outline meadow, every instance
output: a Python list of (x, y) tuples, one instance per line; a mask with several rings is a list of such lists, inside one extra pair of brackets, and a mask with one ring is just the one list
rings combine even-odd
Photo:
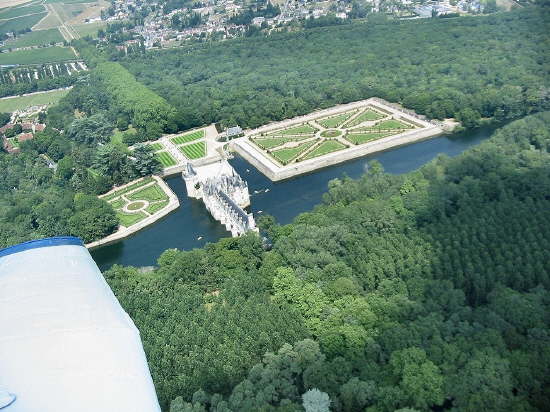
[(30, 6), (18, 7), (14, 7), (7, 9), (4, 11), (0, 12), (0, 20), (10, 19), (27, 15), (46, 11), (42, 5), (28, 5)]
[(53, 47), (49, 47), (26, 50), (19, 50), (8, 53), (0, 53), (0, 65), (12, 65), (17, 64), (21, 65), (30, 64), (39, 64), (75, 60), (76, 56), (71, 48), (55, 46)]
[(48, 14), (44, 12), (42, 13), (34, 14), (11, 19), (9, 20), (5, 20), (0, 23), (0, 34), (4, 34), (10, 32), (17, 31), (21, 31), (26, 29), (31, 28), (36, 24), (43, 18)]
[(56, 104), (60, 99), (66, 95), (70, 90), (57, 90), (37, 93), (31, 95), (0, 99), (0, 112), (5, 112), (10, 113), (16, 110), (23, 109), (30, 106), (47, 104), (50, 105)]
[(53, 28), (51, 29), (34, 31), (21, 35), (16, 38), (12, 40), (6, 41), (4, 49), (9, 48), (18, 48), (34, 46), (39, 46), (51, 44), (52, 42), (59, 43), (64, 41), (63, 37), (57, 28)]

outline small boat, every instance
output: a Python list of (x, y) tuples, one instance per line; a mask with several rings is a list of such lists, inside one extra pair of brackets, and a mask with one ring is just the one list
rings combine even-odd
[(267, 190), (266, 188), (264, 192), (266, 193), (270, 191), (269, 187)]
[(260, 210), (256, 213), (260, 214), (263, 213), (263, 210)]
[(203, 236), (198, 236), (200, 237), (197, 237), (198, 242), (199, 241), (203, 239)]
[(246, 169), (246, 172), (249, 173), (251, 171), (248, 169)]
[(253, 193), (256, 194), (260, 193), (262, 191), (256, 190), (255, 189)]

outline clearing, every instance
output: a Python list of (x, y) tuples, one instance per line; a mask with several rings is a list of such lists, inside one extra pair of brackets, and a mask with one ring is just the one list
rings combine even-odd
[(57, 90), (34, 93), (29, 95), (5, 98), (0, 99), (0, 112), (5, 112), (10, 113), (16, 110), (20, 110), (35, 105), (51, 105), (55, 104), (70, 91), (67, 89), (60, 90)]

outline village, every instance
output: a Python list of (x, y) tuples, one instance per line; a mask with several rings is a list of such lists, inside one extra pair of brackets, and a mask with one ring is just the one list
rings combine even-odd
[(380, 13), (389, 17), (409, 19), (484, 13), (487, 2), (477, 0), (460, 0), (428, 1), (400, 0), (385, 2), (378, 0), (371, 0), (348, 2), (340, 0), (318, 1), (296, 0), (285, 0), (258, 2), (253, 5), (242, 0), (209, 0), (202, 2), (168, 2), (163, 5), (156, 2), (148, 2), (136, 0), (114, 0), (112, 6), (102, 12), (102, 19), (110, 23), (133, 21), (139, 21), (143, 24), (121, 28), (125, 33), (133, 34), (133, 38), (125, 41), (118, 49), (123, 49), (142, 40), (146, 49), (175, 46), (185, 41), (209, 38), (217, 40), (221, 40), (261, 31), (268, 33), (303, 24), (309, 20), (315, 20), (325, 17), (331, 21), (323, 24), (337, 24), (347, 20), (364, 18), (370, 13)]

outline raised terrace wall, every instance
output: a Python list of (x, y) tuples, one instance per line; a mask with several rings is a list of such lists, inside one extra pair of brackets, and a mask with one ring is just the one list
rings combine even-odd
[[(329, 109), (316, 111), (307, 115), (279, 122), (268, 124), (257, 129), (245, 131), (245, 137), (231, 141), (231, 148), (237, 152), (272, 181), (279, 181), (310, 172), (373, 153), (408, 144), (440, 135), (445, 131), (435, 123), (426, 120), (412, 112), (395, 105), (391, 105), (381, 99), (374, 98), (337, 106)], [(357, 145), (314, 158), (282, 166), (248, 139), (252, 136), (258, 136), (262, 134), (284, 129), (323, 117), (335, 115), (355, 109), (363, 108), (368, 106), (386, 113), (413, 125), (420, 129), (408, 130), (401, 133)]]

